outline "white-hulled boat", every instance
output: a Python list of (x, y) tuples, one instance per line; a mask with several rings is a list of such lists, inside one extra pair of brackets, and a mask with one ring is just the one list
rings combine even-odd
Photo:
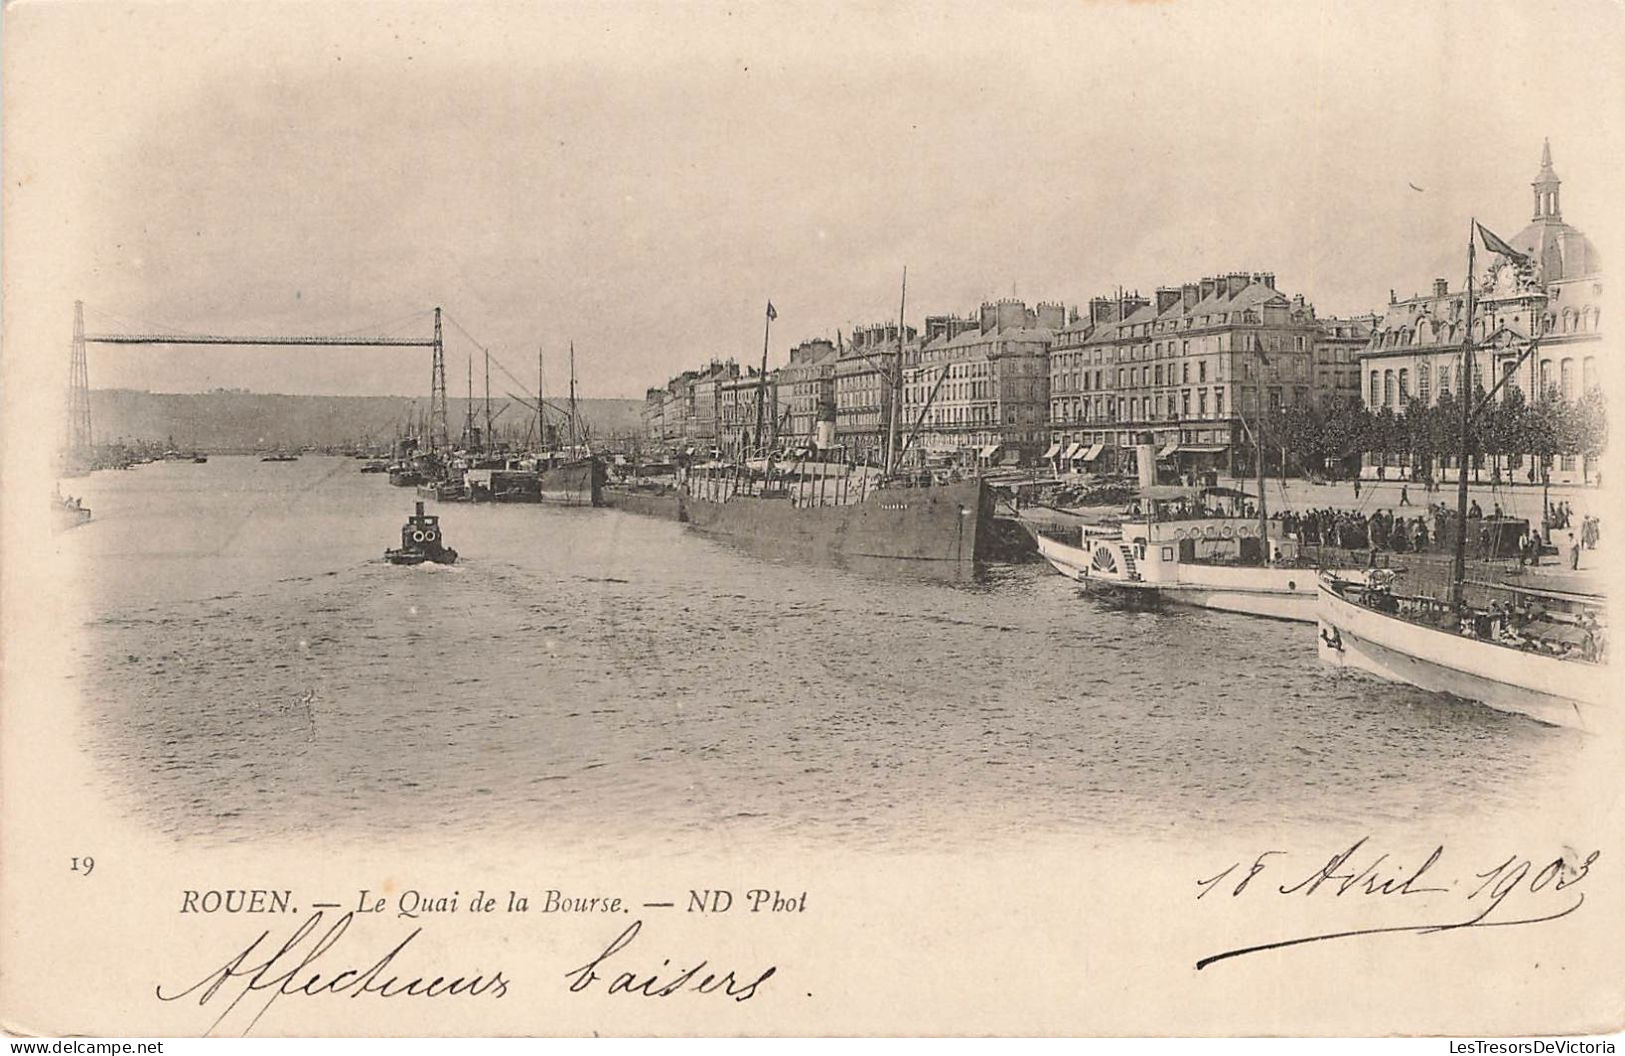
[[(1588, 609), (1562, 614), (1563, 619), (1544, 621), (1543, 627), (1476, 636), (1463, 635), (1456, 610), (1443, 601), (1395, 594), (1388, 585), (1347, 583), (1327, 574), (1319, 582), (1319, 657), (1335, 668), (1352, 668), (1389, 680), (1467, 699), (1552, 724), (1594, 730), (1599, 727), (1608, 690), (1608, 668), (1597, 660), (1601, 649), (1598, 626), (1587, 619)], [(1479, 629), (1485, 614), (1472, 613), (1464, 621)]]
[[(1305, 623), (1316, 622), (1318, 567), (1300, 561), (1296, 541), (1275, 534), (1280, 524), (1240, 515), (1241, 506), (1250, 496), (1227, 488), (1189, 489), (1171, 486), (1142, 488), (1143, 516), (1130, 518), (1113, 527), (1081, 526), (1078, 546), (1029, 525), (1041, 555), (1061, 574), (1088, 586), (1156, 600)], [(1339, 573), (1350, 581), (1364, 578), (1361, 570), (1347, 569)]]
[[(1580, 590), (1504, 583), (1476, 584), (1520, 596), (1514, 610), (1484, 611), (1468, 604), (1466, 594), (1466, 535), (1468, 488), (1465, 472), (1458, 469), (1455, 553), (1449, 599), (1407, 596), (1393, 591), (1392, 575), (1373, 576), (1367, 584), (1349, 584), (1329, 575), (1318, 584), (1319, 655), (1324, 662), (1469, 700), (1548, 723), (1594, 730), (1619, 723), (1617, 709), (1605, 709), (1607, 678), (1603, 597)], [(1474, 222), (1469, 241), (1465, 320), (1460, 377), (1473, 377), (1477, 239), (1514, 265), (1520, 282), (1531, 281), (1537, 264)], [(1465, 467), (1471, 458), (1471, 419), (1481, 412), (1540, 344), (1536, 336), (1482, 399), (1463, 400), (1457, 466)]]

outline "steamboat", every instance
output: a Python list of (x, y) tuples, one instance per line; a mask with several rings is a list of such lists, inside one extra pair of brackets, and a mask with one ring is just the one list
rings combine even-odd
[[(1268, 519), (1260, 467), (1257, 497), (1236, 489), (1220, 487), (1193, 488), (1154, 484), (1154, 447), (1141, 444), (1137, 449), (1141, 483), (1139, 499), (1122, 520), (1113, 525), (1083, 525), (1076, 528), (1076, 542), (1053, 529), (1025, 522), (1041, 554), (1058, 572), (1087, 586), (1114, 592), (1139, 601), (1164, 601), (1295, 622), (1314, 623), (1317, 618), (1318, 568), (1300, 555), (1297, 541), (1284, 536), (1279, 522)], [(1352, 583), (1364, 577), (1360, 570), (1348, 569), (1341, 574)]]
[(416, 565), (428, 562), (440, 564), (454, 564), (458, 556), (456, 551), (444, 545), (438, 516), (425, 514), (423, 501), (415, 503), (415, 514), (406, 521), (401, 533), (401, 547), (397, 549), (386, 549), (384, 558), (392, 564), (403, 565)]

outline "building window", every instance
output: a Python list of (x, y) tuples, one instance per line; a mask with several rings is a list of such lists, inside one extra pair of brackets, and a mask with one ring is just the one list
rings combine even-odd
[(1207, 390), (1198, 390), (1198, 411), (1199, 415), (1205, 417), (1207, 413)]
[(1204, 383), (1207, 381), (1207, 361), (1203, 360), (1198, 362), (1198, 381)]
[(1409, 399), (1409, 370), (1405, 368), (1401, 368), (1398, 372), (1398, 396), (1399, 406), (1404, 407)]
[(1591, 356), (1586, 356), (1583, 361), (1582, 368), (1582, 383), (1585, 392), (1589, 393), (1599, 387), (1596, 375), (1595, 358)]
[(1224, 413), (1224, 390), (1220, 388), (1213, 389), (1214, 403), (1214, 412), (1216, 416), (1222, 416)]
[(1575, 381), (1573, 368), (1574, 360), (1570, 358), (1564, 358), (1560, 365), (1560, 385), (1562, 397), (1566, 400), (1572, 400), (1574, 396), (1574, 385)]
[(1417, 397), (1425, 406), (1428, 402), (1430, 397), (1430, 384), (1431, 370), (1429, 365), (1421, 363), (1418, 367), (1417, 384)]
[(1188, 384), (1190, 380), (1189, 362), (1181, 364), (1181, 383)]
[(1396, 399), (1396, 382), (1394, 370), (1388, 369), (1383, 372), (1383, 392), (1382, 407), (1393, 407)]
[(1369, 404), (1374, 408), (1380, 405), (1380, 387), (1379, 372), (1373, 369), (1370, 373), (1370, 393)]

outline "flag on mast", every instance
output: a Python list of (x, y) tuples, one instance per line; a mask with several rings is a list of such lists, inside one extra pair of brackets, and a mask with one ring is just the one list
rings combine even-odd
[(767, 304), (766, 313), (766, 317), (769, 321), (776, 320), (777, 317), (777, 313), (770, 299)]
[(1528, 262), (1528, 255), (1515, 249), (1481, 224), (1475, 221), (1480, 236), (1486, 249), (1497, 254), (1508, 257), (1518, 262)]

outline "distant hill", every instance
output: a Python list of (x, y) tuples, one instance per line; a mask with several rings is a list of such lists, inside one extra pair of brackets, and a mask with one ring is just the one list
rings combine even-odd
[[(173, 394), (115, 389), (91, 391), (93, 433), (98, 443), (121, 440), (161, 441), (172, 436), (178, 448), (220, 452), (299, 447), (386, 444), (409, 422), (415, 404), (417, 413), (427, 413), (428, 399), (291, 395), (224, 391), (196, 394)], [(580, 413), (593, 436), (605, 438), (639, 431), (642, 401), (627, 399), (587, 399), (579, 401)], [(497, 434), (522, 441), (535, 420), (533, 412), (521, 404), (506, 398), (491, 400)], [(454, 442), (462, 431), (468, 400), (455, 398), (448, 401), (448, 426)], [(474, 404), (477, 421), (483, 424), (484, 404), (477, 399)], [(549, 424), (558, 424), (559, 416), (550, 411)]]

